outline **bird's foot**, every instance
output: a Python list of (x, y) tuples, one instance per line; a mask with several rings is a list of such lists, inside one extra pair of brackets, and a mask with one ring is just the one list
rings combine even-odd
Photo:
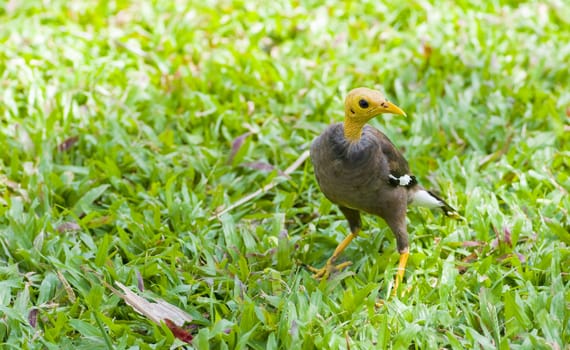
[(316, 268), (311, 266), (307, 266), (307, 269), (314, 273), (312, 278), (319, 279), (327, 279), (333, 273), (341, 270), (351, 265), (353, 262), (347, 261), (337, 265), (334, 265), (334, 262), (329, 259), (323, 268)]
[(392, 296), (397, 296), (398, 294), (398, 290), (401, 282), (403, 278), (403, 272), (400, 276), (399, 272), (395, 278), (393, 287), (392, 292)]
[(392, 292), (392, 296), (397, 296), (399, 286), (403, 279), (405, 273), (405, 269), (409, 255), (409, 253), (406, 248), (406, 250), (401, 253), (400, 256), (398, 268), (395, 278), (394, 285)]
[(408, 286), (403, 290), (400, 291), (399, 288), (398, 276), (397, 276), (395, 281), (394, 286), (390, 295), (391, 296), (385, 299), (387, 300), (382, 299), (378, 299), (375, 303), (375, 308), (380, 308), (384, 307), (390, 297), (391, 297), (391, 298), (396, 297), (400, 298), (411, 292), (413, 288), (413, 286)]

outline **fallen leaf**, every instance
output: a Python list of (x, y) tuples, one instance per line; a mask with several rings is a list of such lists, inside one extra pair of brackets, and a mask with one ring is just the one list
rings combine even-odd
[[(276, 169), (273, 165), (263, 162), (250, 162), (246, 163), (243, 163), (242, 166), (253, 169), (258, 170), (269, 172), (270, 172)], [(282, 176), (289, 178), (289, 176), (284, 173), (280, 170), (277, 170), (279, 175)]]
[(39, 310), (36, 308), (32, 308), (34, 309), (31, 309), (28, 315), (28, 319), (29, 323), (32, 328), (36, 328), (37, 324), (37, 318)]
[(136, 270), (137, 283), (137, 287), (139, 291), (143, 292), (144, 290), (144, 282), (141, 275), (140, 271)]
[(473, 253), (469, 255), (462, 259), (462, 261), (466, 263), (470, 263), (477, 260), (478, 256), (477, 252), (473, 252)]
[(227, 161), (227, 164), (230, 165), (232, 164), (235, 157), (235, 156), (243, 144), (246, 138), (253, 134), (251, 133), (253, 132), (247, 132), (235, 138), (232, 142), (230, 154)]
[(70, 137), (65, 140), (57, 146), (57, 150), (60, 152), (63, 152), (68, 150), (72, 147), (79, 141), (79, 137), (77, 136), (72, 136), (74, 137)]
[(81, 227), (75, 222), (71, 221), (69, 222), (65, 222), (57, 226), (56, 231), (60, 233), (71, 232), (73, 232), (81, 230)]
[(519, 253), (515, 253), (517, 257), (521, 263), (525, 263), (526, 262), (526, 258), (523, 254)]
[(508, 245), (510, 247), (512, 247), (511, 232), (507, 227), (505, 227), (503, 228), (504, 238), (504, 243)]
[[(151, 320), (153, 322), (159, 325), (164, 321), (175, 336), (178, 336), (179, 329), (181, 327), (192, 321), (192, 317), (183, 310), (159, 298), (156, 302), (149, 301), (133, 292), (124, 285), (119, 282), (114, 282), (122, 291), (122, 292), (106, 284), (109, 289), (115, 294), (124, 300), (126, 304), (132, 307), (135, 311)], [(185, 330), (183, 333), (179, 333), (184, 338), (178, 338), (186, 342), (189, 334)], [(172, 325), (176, 326), (175, 330), (171, 327)]]
[(187, 343), (191, 343), (193, 336), (185, 329), (176, 325), (169, 319), (165, 319), (164, 321), (166, 325), (171, 331), (175, 337)]

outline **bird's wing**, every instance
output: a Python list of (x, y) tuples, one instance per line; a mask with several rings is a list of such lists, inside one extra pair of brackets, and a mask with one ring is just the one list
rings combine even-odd
[(390, 184), (397, 186), (411, 187), (417, 184), (415, 176), (411, 175), (408, 163), (402, 154), (385, 134), (376, 129), (372, 129), (375, 134), (375, 138), (378, 142), (382, 151), (382, 156), (384, 157), (390, 173), (388, 175)]

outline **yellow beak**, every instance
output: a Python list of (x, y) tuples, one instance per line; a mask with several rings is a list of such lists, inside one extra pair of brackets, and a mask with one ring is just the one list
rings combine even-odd
[(406, 113), (400, 108), (394, 104), (390, 102), (386, 101), (382, 106), (381, 109), (381, 113), (389, 113), (399, 115), (406, 116)]

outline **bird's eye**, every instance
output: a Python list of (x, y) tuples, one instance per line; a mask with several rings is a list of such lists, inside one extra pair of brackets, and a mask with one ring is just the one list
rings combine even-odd
[(369, 106), (369, 102), (364, 99), (360, 99), (359, 102), (359, 106), (364, 109), (368, 108)]

